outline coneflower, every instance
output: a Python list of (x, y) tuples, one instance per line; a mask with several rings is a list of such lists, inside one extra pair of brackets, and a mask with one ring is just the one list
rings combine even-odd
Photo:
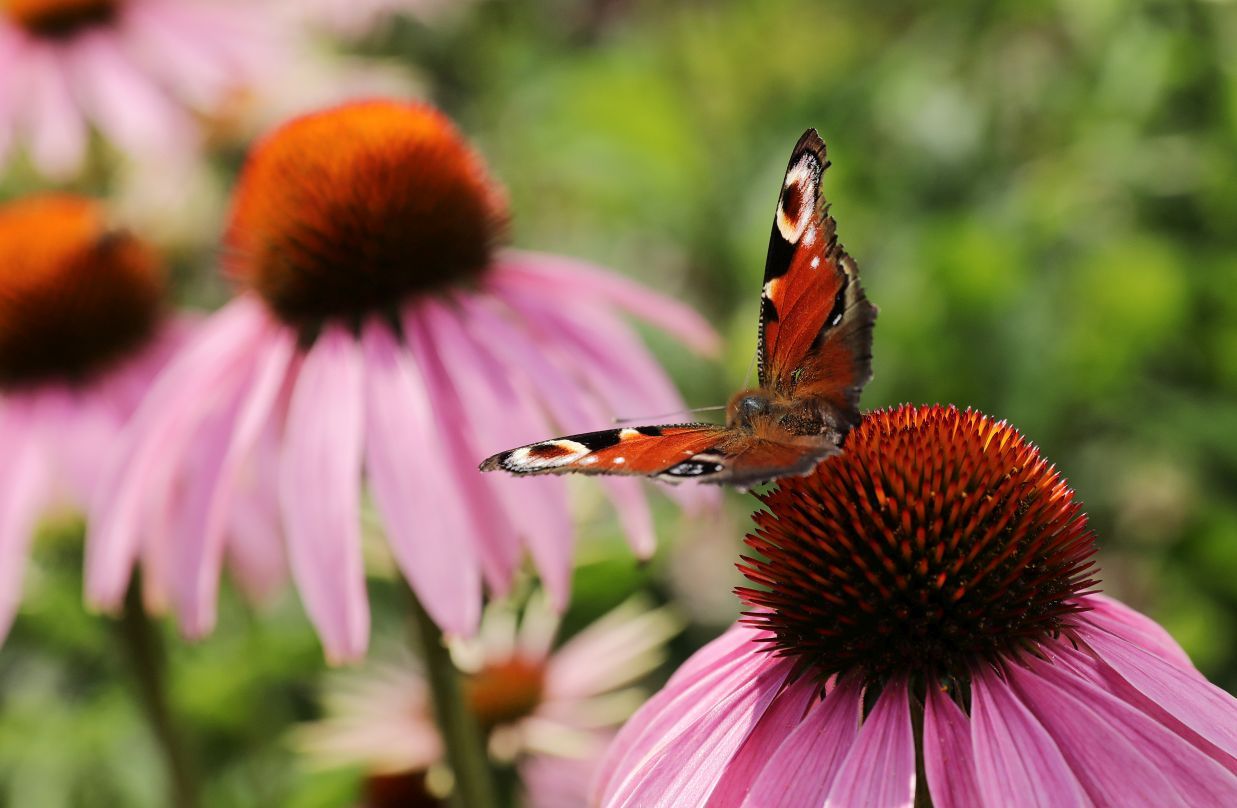
[[(495, 593), (505, 591), (527, 550), (557, 607), (568, 598), (573, 533), (563, 480), (513, 481), (481, 476), (475, 462), (495, 446), (524, 442), (546, 432), (548, 419), (565, 428), (583, 427), (613, 413), (681, 408), (680, 398), (617, 311), (628, 310), (705, 349), (714, 346), (714, 332), (691, 310), (627, 282), (566, 259), (500, 249), (508, 216), (504, 194), (446, 116), (423, 104), (373, 99), (302, 116), (279, 128), (255, 148), (242, 172), (226, 237), (226, 268), (241, 290), (236, 300), (212, 317), (160, 380), (138, 417), (128, 451), (94, 515), (88, 593), (102, 605), (115, 604), (123, 592), (144, 534), (162, 536), (178, 574), (175, 602), (185, 632), (196, 637), (213, 627), (225, 524), (240, 507), (265, 515), (285, 535), (293, 577), (331, 660), (352, 660), (365, 652), (370, 621), (360, 543), (363, 476), (401, 569), (425, 608), (444, 631), (467, 636), (480, 618), (483, 580)], [(643, 495), (634, 482), (607, 482), (638, 551), (651, 551), (651, 522)], [(194, 445), (212, 447), (211, 457), (190, 463)]]
[(603, 806), (913, 806), (1222, 805), (1237, 802), (1237, 701), (1204, 679), (1168, 634), (1153, 621), (1097, 593), (1093, 534), (1067, 483), (1016, 430), (975, 412), (937, 407), (904, 407), (870, 414), (847, 439), (843, 452), (806, 478), (787, 480), (765, 496), (748, 545), (757, 553), (739, 566), (755, 586), (738, 592), (751, 609), (738, 625), (686, 662), (664, 689), (627, 723), (609, 754), (595, 794)]
[[(154, 375), (186, 333), (187, 321), (165, 318), (163, 268), (154, 250), (133, 234), (110, 224), (101, 205), (85, 197), (43, 194), (0, 205), (0, 442), (4, 455), (0, 468), (0, 638), (6, 635), (19, 604), (26, 554), (40, 516), (56, 508), (84, 509), (99, 487), (101, 468)], [(150, 597), (157, 600), (160, 578), (154, 570), (146, 583)]]
[(85, 153), (91, 124), (123, 151), (146, 158), (178, 153), (196, 144), (194, 113), (216, 113), (235, 93), (254, 87), (266, 67), (278, 62), (269, 11), (257, 3), (210, 2), (206, 0), (3, 0), (0, 4), (0, 168), (12, 143), (23, 144), (40, 172), (60, 176), (76, 171)]

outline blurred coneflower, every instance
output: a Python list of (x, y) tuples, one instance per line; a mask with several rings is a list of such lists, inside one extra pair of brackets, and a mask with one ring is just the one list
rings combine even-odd
[(904, 407), (870, 414), (847, 439), (844, 452), (806, 478), (786, 480), (766, 496), (748, 545), (759, 554), (740, 566), (756, 587), (739, 590), (751, 610), (740, 624), (692, 657), (621, 731), (605, 762), (594, 795), (603, 806), (978, 806), (1215, 805), (1237, 803), (1237, 701), (1205, 680), (1165, 631), (1149, 619), (1095, 592), (1094, 538), (1068, 484), (1015, 429), (968, 410)]
[[(508, 604), (489, 606), (476, 639), (452, 647), (458, 667), (466, 673), (463, 683), (466, 704), (487, 737), (492, 760), (516, 768), (529, 808), (575, 808), (586, 803), (589, 783), (613, 730), (642, 702), (636, 684), (664, 660), (664, 645), (678, 630), (678, 622), (663, 610), (649, 610), (630, 600), (554, 649), (557, 619), (542, 599), (532, 599), (520, 618)], [(334, 674), (324, 698), (326, 717), (298, 729), (295, 743), (315, 767), (359, 767), (366, 773), (366, 808), (445, 803), (435, 800), (435, 780), (443, 758), (443, 746), (435, 722), (429, 687), (418, 663), (408, 656)]]
[(214, 114), (232, 94), (250, 87), (277, 55), (271, 50), (276, 41), (260, 3), (199, 0), (0, 0), (0, 166), (11, 145), (22, 142), (40, 172), (59, 177), (76, 171), (87, 148), (90, 123), (123, 151), (147, 159), (194, 147), (195, 113)]
[[(332, 661), (362, 656), (370, 628), (360, 541), (361, 480), (364, 476), (397, 561), (420, 601), (444, 632), (472, 634), (480, 617), (483, 580), (496, 594), (505, 592), (527, 548), (556, 608), (568, 599), (573, 533), (564, 481), (483, 478), (475, 464), (487, 451), (548, 435), (547, 417), (563, 429), (594, 427), (612, 413), (682, 408), (672, 385), (618, 314), (621, 309), (653, 322), (697, 348), (713, 349), (716, 335), (693, 311), (624, 280), (565, 259), (499, 249), (507, 219), (506, 199), (477, 156), (442, 113), (422, 104), (375, 100), (344, 105), (294, 119), (258, 144), (243, 170), (226, 236), (227, 268), (243, 292), (213, 318), (160, 379), (138, 416), (128, 451), (94, 513), (88, 594), (104, 606), (119, 601), (145, 535), (163, 535), (177, 571), (175, 602), (185, 632), (199, 636), (213, 627), (224, 524), (243, 505), (283, 526), (294, 580)], [(606, 483), (638, 552), (652, 551), (652, 529), (647, 503), (637, 483), (619, 479)], [(256, 500), (238, 493), (238, 476), (256, 454), (278, 486)], [(194, 441), (215, 446), (214, 455), (200, 464), (186, 461)], [(174, 489), (186, 495), (169, 509), (158, 507)]]
[[(67, 194), (29, 197), (0, 206), (0, 446), (4, 454), (0, 467), (0, 639), (7, 633), (19, 603), (26, 553), (40, 516), (57, 508), (84, 509), (101, 483), (100, 471), (150, 382), (188, 332), (188, 320), (165, 316), (162, 266), (154, 251), (132, 233), (111, 226), (101, 206), (92, 200)], [(160, 578), (154, 569), (145, 582), (149, 598), (158, 599)]]

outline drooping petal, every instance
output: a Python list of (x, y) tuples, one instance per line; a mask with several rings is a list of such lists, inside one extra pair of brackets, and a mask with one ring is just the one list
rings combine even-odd
[(827, 694), (823, 702), (813, 708), (772, 754), (768, 763), (752, 785), (749, 795), (743, 804), (745, 808), (771, 808), (778, 805), (823, 805), (858, 735), (862, 708), (862, 683), (856, 678), (841, 681)]
[[(664, 609), (647, 609), (633, 600), (629, 600), (595, 622), (563, 644), (548, 660), (545, 675), (545, 696), (568, 701), (604, 693), (630, 684), (656, 666), (661, 656), (664, 644), (680, 630), (680, 623)], [(597, 661), (605, 659), (607, 664), (598, 666)]]
[(202, 637), (214, 628), (218, 588), (225, 552), (227, 532), (237, 499), (254, 493), (238, 491), (238, 481), (270, 419), (277, 398), (284, 384), (295, 353), (295, 336), (289, 329), (276, 329), (255, 351), (255, 363), (250, 377), (233, 404), (210, 418), (201, 440), (203, 450), (198, 467), (192, 470), (194, 481), (181, 514), (185, 520), (176, 544), (177, 568), (177, 607), (183, 631), (190, 637)]
[(627, 721), (610, 747), (600, 767), (594, 790), (601, 805), (611, 805), (610, 800), (623, 782), (632, 776), (636, 765), (647, 758), (649, 751), (665, 733), (690, 712), (717, 699), (734, 688), (737, 682), (751, 678), (759, 663), (752, 646), (753, 631), (746, 626), (736, 625), (698, 651), (683, 664), (662, 689), (655, 694)]
[(968, 808), (982, 804), (977, 784), (971, 737), (970, 720), (959, 706), (946, 694), (936, 687), (929, 687), (925, 706), (923, 740), (925, 771), (933, 805), (937, 808)]
[(775, 697), (780, 693), (794, 662), (761, 654), (743, 671), (744, 675), (729, 688), (693, 704), (645, 753), (644, 758), (606, 804), (627, 807), (658, 805), (673, 806), (703, 805), (716, 786), (727, 766)]
[(1166, 711), (1190, 729), (1232, 757), (1237, 757), (1237, 701), (1230, 695), (1193, 672), (1134, 645), (1127, 640), (1105, 631), (1080, 631), (1085, 641), (1101, 660), (1133, 688)]
[(810, 677), (801, 677), (786, 686), (760, 718), (742, 745), (728, 764), (725, 771), (708, 799), (709, 808), (739, 808), (751, 794), (754, 782), (761, 772), (771, 761), (781, 745), (802, 720), (820, 691), (819, 684)]
[(77, 169), (80, 164), (87, 145), (86, 125), (74, 101), (70, 82), (58, 53), (52, 47), (31, 45), (24, 55), (24, 105), (27, 148), (35, 164), (41, 172), (52, 177), (65, 177)]
[(621, 308), (678, 338), (698, 352), (712, 356), (720, 351), (720, 338), (708, 322), (694, 310), (668, 297), (649, 290), (630, 280), (579, 261), (551, 255), (510, 250), (502, 253), (495, 272), (517, 281), (526, 282), (540, 290), (547, 290), (568, 302), (575, 302), (582, 297), (598, 299)]
[[(504, 369), (468, 337), (455, 315), (436, 304), (426, 304), (423, 314), (427, 328), (446, 367), (454, 369), (451, 378), (461, 410), (478, 443), (496, 449), (481, 452), (473, 458), (475, 464), (487, 453), (545, 437), (545, 425), (528, 406), (510, 406), (523, 398), (513, 387)], [(501, 475), (482, 476), (480, 470), (474, 470), (476, 478), (491, 486), (527, 544), (552, 604), (559, 611), (564, 610), (570, 594), (571, 564), (574, 546), (574, 530), (567, 507), (565, 480), (551, 477), (532, 480), (520, 480)]]
[(898, 808), (913, 805), (916, 787), (916, 769), (915, 746), (911, 725), (907, 684), (904, 679), (895, 679), (886, 684), (870, 714), (865, 719), (857, 739), (835, 777), (825, 805), (842, 807), (865, 804)]
[(366, 466), (373, 499), (383, 518), (391, 546), (402, 571), (428, 613), (445, 632), (467, 636), (475, 631), (481, 614), (481, 575), (475, 547), (470, 538), (473, 527), (436, 460), (447, 452), (441, 440), (439, 423), (435, 421), (424, 379), (385, 322), (370, 321), (363, 332), (366, 372)]
[(495, 493), (481, 476), (477, 468), (478, 458), (485, 456), (465, 427), (456, 391), (434, 343), (425, 333), (418, 316), (414, 313), (404, 318), (406, 344), (427, 385), (430, 400), (445, 448), (445, 455), (438, 459), (442, 472), (452, 478), (452, 488), (463, 501), (475, 529), (469, 537), (476, 548), (486, 582), (494, 593), (501, 594), (509, 587), (519, 554), (518, 536)]
[[(471, 327), (511, 372), (523, 374), (529, 380), (525, 388), (537, 391), (536, 402), (544, 408), (563, 433), (584, 432), (602, 428), (608, 421), (601, 407), (585, 390), (547, 356), (522, 329), (511, 324), (485, 306), (466, 300), (463, 304)], [(655, 550), (655, 538), (651, 511), (638, 480), (611, 478), (600, 481), (614, 505), (634, 553), (640, 558), (650, 558)]]
[(329, 327), (319, 336), (300, 368), (290, 404), (279, 471), (279, 493), (284, 523), (287, 531), (291, 567), (308, 614), (317, 629), (330, 662), (339, 663), (361, 658), (368, 648), (369, 611), (361, 549), (359, 502), (364, 428), (363, 376), (360, 349), (350, 335), (340, 327)]
[(182, 465), (191, 437), (209, 410), (227, 398), (248, 374), (255, 344), (262, 343), (268, 333), (268, 319), (257, 300), (242, 296), (214, 316), (161, 375), (128, 426), (120, 449), (112, 459), (91, 508), (86, 554), (86, 593), (89, 602), (104, 608), (117, 608), (124, 596), (131, 567), (138, 554), (142, 536), (152, 527), (145, 522), (153, 509), (165, 509), (175, 472)]
[(1158, 655), (1162, 658), (1192, 671), (1194, 667), (1186, 653), (1164, 628), (1146, 616), (1111, 598), (1098, 594), (1086, 596), (1086, 602), (1092, 609), (1085, 613), (1085, 620)]
[(972, 678), (972, 743), (978, 785), (983, 804), (1006, 806), (1010, 808), (1060, 808), (1090, 805), (1085, 793), (1053, 739), (1007, 684), (992, 672), (984, 670)]
[(1022, 699), (1054, 739), (1096, 805), (1221, 805), (1237, 797), (1237, 778), (1205, 754), (1152, 719), (1105, 691), (1101, 685), (1090, 683), (1062, 667), (1040, 662), (1029, 669), (1011, 665), (1010, 676)]
[(7, 636), (21, 601), (22, 582), (27, 566), (27, 555), (40, 513), (47, 504), (49, 480), (46, 458), (31, 434), (27, 418), (12, 405), (0, 411), (0, 444), (3, 448), (4, 460), (0, 465), (0, 643)]

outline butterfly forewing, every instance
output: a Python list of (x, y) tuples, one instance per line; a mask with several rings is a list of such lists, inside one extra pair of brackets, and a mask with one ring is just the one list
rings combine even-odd
[(876, 311), (863, 294), (855, 265), (837, 239), (836, 222), (829, 213), (821, 182), (828, 164), (825, 144), (813, 129), (802, 135), (792, 154), (781, 189), (771, 234), (761, 299), (761, 316), (758, 354), (761, 387), (800, 398), (814, 396), (827, 401), (857, 423), (858, 394), (870, 377), (871, 334)]

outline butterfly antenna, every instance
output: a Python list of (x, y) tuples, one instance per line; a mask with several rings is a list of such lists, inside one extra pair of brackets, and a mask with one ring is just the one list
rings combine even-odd
[(748, 389), (750, 385), (757, 361), (757, 352), (754, 352), (747, 371), (742, 389)]
[(711, 406), (677, 410), (656, 415), (627, 418), (614, 418), (614, 424), (626, 424), (638, 422), (646, 422), (652, 420), (658, 420), (677, 415), (693, 413), (724, 410), (727, 405)]

